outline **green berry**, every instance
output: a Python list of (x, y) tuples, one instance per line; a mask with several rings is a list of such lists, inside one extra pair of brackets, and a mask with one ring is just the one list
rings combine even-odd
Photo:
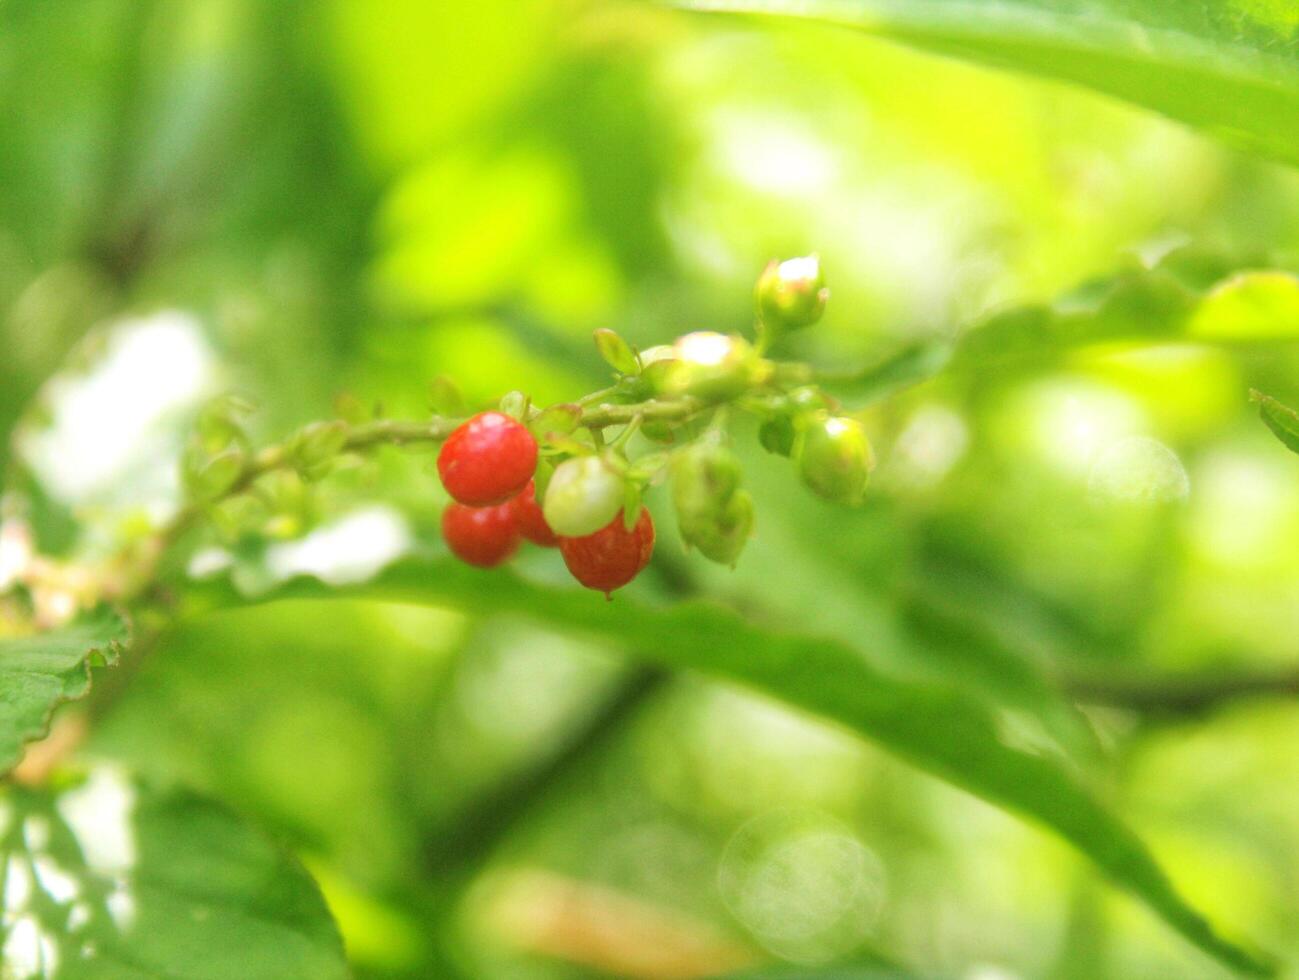
[(696, 547), (706, 558), (733, 566), (751, 533), (753, 522), (753, 503), (749, 494), (739, 488), (742, 472), (738, 461), (730, 451), (714, 442), (705, 440), (688, 447), (674, 458), (672, 466), (672, 493), (680, 531), (685, 545)]
[(819, 413), (806, 419), (798, 433), (794, 453), (802, 480), (816, 494), (831, 501), (854, 504), (860, 502), (870, 473), (874, 465), (873, 452), (860, 423), (850, 418)]
[(555, 533), (563, 537), (579, 537), (591, 534), (606, 526), (624, 506), (624, 480), (598, 457), (587, 455), (566, 460), (556, 468), (545, 491), (543, 510), (545, 521)]
[(790, 456), (795, 439), (795, 432), (792, 420), (787, 416), (779, 416), (763, 422), (759, 428), (758, 435), (760, 444), (769, 452), (784, 456)]
[(671, 471), (673, 501), (679, 512), (696, 514), (715, 510), (725, 503), (739, 487), (742, 476), (740, 464), (732, 452), (717, 444), (701, 441), (690, 446), (674, 456)]
[(771, 369), (769, 364), (759, 357), (750, 344), (740, 336), (700, 331), (681, 336), (674, 344), (672, 357), (663, 373), (663, 391), (668, 394), (693, 396), (708, 401), (719, 401), (735, 397), (766, 378)]
[(752, 498), (748, 492), (742, 489), (736, 491), (723, 505), (707, 514), (690, 517), (679, 515), (679, 522), (682, 535), (686, 543), (695, 547), (707, 558), (721, 564), (734, 566), (751, 535), (754, 522), (754, 507)]
[(813, 255), (782, 261), (774, 260), (767, 265), (759, 279), (755, 291), (755, 297), (758, 314), (763, 324), (771, 330), (788, 331), (804, 328), (818, 321), (824, 311), (829, 294), (825, 286), (819, 258)]

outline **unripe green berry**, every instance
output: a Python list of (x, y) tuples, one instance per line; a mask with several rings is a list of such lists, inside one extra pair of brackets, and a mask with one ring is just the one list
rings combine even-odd
[(695, 546), (706, 558), (721, 564), (734, 566), (751, 535), (754, 521), (754, 507), (752, 498), (748, 492), (741, 489), (732, 494), (725, 504), (705, 515), (679, 516), (680, 529), (686, 544)]
[(677, 454), (672, 463), (672, 495), (683, 540), (687, 546), (694, 546), (706, 557), (723, 564), (734, 565), (750, 534), (753, 522), (753, 503), (749, 494), (739, 488), (742, 472), (738, 460), (728, 449), (706, 438)]
[(825, 286), (819, 258), (815, 255), (780, 261), (774, 260), (766, 266), (756, 285), (755, 298), (760, 320), (770, 329), (778, 331), (797, 330), (815, 323), (820, 319), (825, 308), (829, 293)]
[(779, 416), (763, 422), (759, 428), (758, 435), (760, 444), (769, 452), (784, 456), (791, 454), (795, 439), (795, 431), (792, 420), (787, 416)]
[(860, 423), (850, 418), (819, 413), (806, 419), (800, 427), (794, 452), (802, 480), (813, 492), (831, 501), (854, 504), (860, 501), (874, 462), (873, 452)]
[(674, 348), (669, 345), (657, 345), (640, 352), (639, 357), (641, 368), (639, 376), (623, 378), (622, 384), (627, 385), (627, 393), (633, 397), (647, 398), (666, 393), (669, 388), (669, 382), (675, 360)]
[(341, 452), (346, 442), (348, 431), (348, 425), (339, 419), (329, 422), (314, 422), (307, 425), (292, 437), (288, 444), (287, 453), (294, 464), (300, 467), (311, 467), (330, 460)]
[(692, 396), (708, 401), (719, 401), (737, 396), (764, 379), (770, 371), (770, 365), (757, 355), (752, 346), (740, 336), (700, 331), (681, 336), (673, 346), (673, 354), (664, 371), (662, 392), (670, 394)]
[(598, 457), (587, 455), (566, 460), (556, 468), (545, 491), (543, 511), (546, 522), (556, 534), (566, 537), (580, 537), (591, 534), (606, 526), (624, 506), (624, 481)]
[(732, 452), (717, 444), (705, 441), (691, 445), (674, 456), (671, 469), (673, 501), (679, 512), (693, 514), (715, 510), (725, 503), (739, 487), (742, 476), (740, 464)]
[(244, 451), (235, 445), (216, 455), (204, 458), (201, 452), (193, 451), (187, 453), (183, 465), (183, 478), (190, 495), (196, 500), (205, 502), (215, 500), (232, 488), (244, 472), (245, 456)]

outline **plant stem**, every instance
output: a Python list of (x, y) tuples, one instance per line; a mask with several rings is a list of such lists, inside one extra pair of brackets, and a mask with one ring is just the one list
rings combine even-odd
[[(182, 508), (158, 531), (153, 552), (155, 563), (144, 570), (145, 574), (136, 577), (137, 586), (128, 590), (124, 598), (133, 598), (150, 588), (156, 563), (189, 530), (199, 521), (206, 510), (216, 504), (245, 492), (262, 476), (293, 464), (286, 442), (264, 448), (252, 456), (230, 487), (215, 500), (189, 504)], [(400, 446), (443, 442), (463, 420), (438, 416), (422, 421), (380, 420), (354, 425), (347, 432), (342, 451), (363, 451), (382, 445)], [(627, 404), (598, 404), (583, 411), (579, 424), (599, 435), (605, 428), (632, 424), (638, 420), (683, 421), (705, 409), (708, 405), (695, 398), (684, 397)], [(608, 391), (594, 393), (602, 397), (612, 392)]]
[(1170, 718), (1195, 718), (1235, 701), (1299, 697), (1299, 669), (1289, 669), (1205, 673), (1177, 676), (1142, 675), (1120, 676), (1077, 676), (1065, 681), (1064, 686), (1071, 696), (1082, 703), (1126, 709), (1149, 715)]

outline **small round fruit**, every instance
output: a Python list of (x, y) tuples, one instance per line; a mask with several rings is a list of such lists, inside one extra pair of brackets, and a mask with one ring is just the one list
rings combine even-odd
[(571, 574), (584, 586), (608, 594), (633, 580), (648, 563), (652, 555), (655, 538), (654, 523), (647, 508), (642, 508), (634, 527), (628, 532), (621, 511), (604, 527), (594, 533), (581, 537), (560, 537), (560, 549), (565, 563)]
[(519, 546), (520, 534), (512, 502), (479, 508), (471, 507), (453, 501), (444, 509), (442, 517), (442, 533), (452, 553), (468, 564), (488, 569), (501, 564), (513, 555)]
[(678, 513), (678, 520), (683, 540), (689, 546), (695, 546), (707, 559), (733, 568), (752, 533), (754, 521), (754, 507), (751, 495), (746, 490), (737, 490), (722, 506), (708, 513), (692, 514)]
[(500, 412), (483, 412), (473, 417), (455, 429), (441, 447), (438, 458), (439, 475), (448, 493), (458, 502), (472, 507), (482, 507), (501, 503), (520, 492), (532, 477), (536, 468), (538, 449), (535, 439), (528, 429), (515, 419)]
[(853, 419), (821, 413), (808, 419), (798, 435), (794, 453), (802, 480), (813, 492), (831, 501), (854, 504), (860, 501), (874, 463), (874, 456), (869, 442), (860, 424)]
[(772, 366), (760, 357), (749, 342), (738, 336), (706, 331), (698, 331), (679, 337), (672, 348), (672, 359), (665, 361), (660, 390), (669, 395), (696, 397), (706, 401), (720, 401), (735, 397), (768, 377)]
[(559, 539), (546, 521), (541, 507), (535, 499), (535, 481), (529, 481), (528, 486), (509, 502), (514, 511), (515, 523), (521, 535), (533, 543), (543, 547), (558, 547)]
[(624, 480), (596, 456), (578, 456), (561, 463), (555, 470), (544, 496), (543, 515), (550, 528), (561, 537), (579, 537), (591, 534), (604, 527), (622, 508), (625, 495)]
[(783, 261), (773, 260), (764, 270), (758, 281), (755, 292), (755, 299), (759, 314), (765, 324), (774, 329), (797, 330), (815, 323), (823, 313), (829, 296), (818, 257), (813, 255)]

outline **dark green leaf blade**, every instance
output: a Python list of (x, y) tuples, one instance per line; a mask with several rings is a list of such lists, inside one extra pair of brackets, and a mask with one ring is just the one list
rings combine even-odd
[(0, 799), (9, 817), (0, 853), (9, 868), (30, 869), (6, 896), (7, 915), (0, 945), (16, 975), (60, 977), (64, 980), (214, 980), (220, 976), (250, 980), (342, 980), (348, 976), (340, 938), (316, 885), (298, 862), (222, 807), (190, 792), (142, 787), (112, 769), (99, 769), (83, 783), (56, 793), (11, 786)]
[(83, 697), (91, 686), (91, 667), (114, 664), (129, 638), (129, 625), (120, 613), (107, 606), (102, 606), (77, 618), (67, 625), (45, 633), (0, 640), (0, 772), (6, 772), (19, 762), (24, 744), (46, 735), (51, 714), (59, 704)]
[(1251, 399), (1258, 405), (1261, 418), (1267, 426), (1285, 446), (1293, 452), (1299, 453), (1299, 413), (1272, 397), (1257, 391), (1251, 391)]
[(1074, 83), (1150, 108), (1252, 151), (1299, 164), (1299, 146), (1291, 136), (1299, 129), (1299, 35), (1295, 33), (1291, 6), (1281, 0), (1259, 2), (1179, 3), (1166, 0), (675, 0), (678, 5), (698, 10), (795, 17), (849, 26), (943, 54)]
[[(534, 586), (509, 573), (483, 574), (454, 561), (411, 559), (395, 564), (369, 582), (336, 590), (313, 578), (296, 578), (254, 600), (350, 597), (426, 605), (444, 605), (482, 614), (521, 614), (544, 623), (587, 634), (642, 657), (676, 669), (693, 670), (742, 685), (834, 721), (877, 742), (920, 767), (991, 802), (1049, 826), (1089, 857), (1117, 884), (1140, 898), (1192, 943), (1245, 973), (1270, 976), (1273, 968), (1253, 954), (1222, 938), (1178, 893), (1144, 844), (1125, 824), (1106, 810), (1060, 763), (1009, 745), (1001, 737), (997, 717), (981, 701), (962, 689), (900, 677), (871, 663), (867, 656), (841, 642), (765, 629), (714, 603), (688, 601), (669, 608), (650, 607), (623, 596), (609, 604), (586, 592)], [(225, 582), (214, 582), (192, 593), (195, 610), (248, 601)]]

